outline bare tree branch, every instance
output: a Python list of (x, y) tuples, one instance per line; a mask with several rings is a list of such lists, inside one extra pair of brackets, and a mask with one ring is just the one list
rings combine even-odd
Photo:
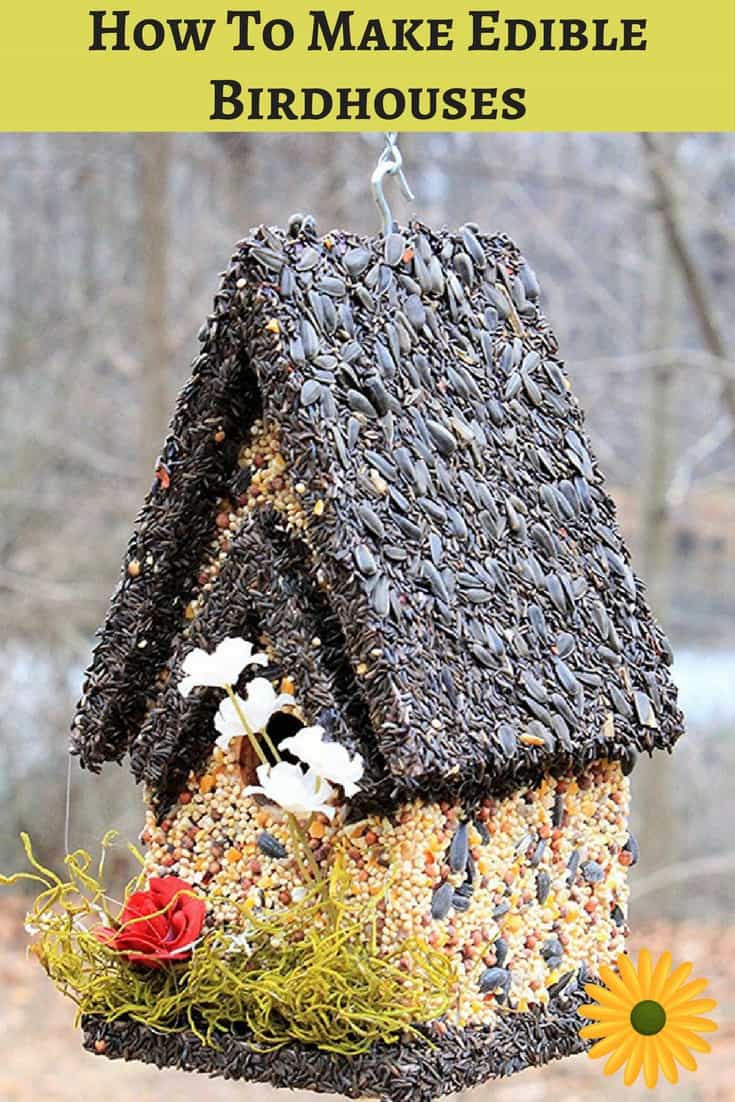
[(47, 429), (44, 438), (44, 443), (52, 448), (55, 452), (68, 455), (84, 463), (94, 470), (97, 475), (123, 482), (135, 476), (135, 472), (130, 463), (101, 450), (80, 439), (58, 433), (49, 433)]
[(729, 438), (735, 429), (729, 415), (725, 414), (681, 457), (673, 476), (666, 497), (667, 508), (672, 509), (682, 504), (690, 491), (698, 468)]
[[(706, 346), (713, 355), (722, 360), (727, 359), (727, 346), (711, 303), (711, 297), (706, 284), (706, 279), (686, 239), (678, 211), (676, 169), (671, 160), (664, 157), (655, 135), (648, 133), (641, 133), (640, 137), (647, 155), (648, 164), (662, 222), (673, 258), (676, 262), (686, 288)], [(731, 416), (735, 422), (735, 377), (727, 377), (722, 383), (722, 398)]]
[(58, 581), (45, 577), (26, 574), (6, 568), (0, 574), (0, 590), (4, 589), (13, 593), (32, 603), (52, 602), (57, 603), (87, 602), (98, 603), (107, 595), (107, 591), (101, 588), (86, 587), (73, 582)]
[(638, 353), (632, 353), (619, 356), (598, 357), (582, 360), (570, 360), (573, 369), (594, 372), (637, 375), (641, 371), (655, 370), (662, 367), (687, 369), (694, 368), (711, 373), (719, 378), (735, 380), (735, 361), (713, 355), (705, 350), (684, 348), (674, 349), (661, 348)]

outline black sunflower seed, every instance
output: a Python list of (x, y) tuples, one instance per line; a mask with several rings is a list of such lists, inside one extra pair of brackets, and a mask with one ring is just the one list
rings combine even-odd
[(467, 822), (461, 822), (457, 828), (450, 844), (448, 856), (449, 865), (452, 870), (456, 872), (463, 871), (466, 866), (469, 853), (468, 836), (468, 826)]
[(484, 994), (500, 991), (506, 994), (512, 981), (512, 977), (510, 971), (506, 969), (495, 966), (486, 969), (480, 974), (478, 985), (480, 992)]
[(286, 857), (288, 852), (285, 846), (267, 831), (263, 831), (258, 834), (256, 841), (259, 849), (267, 856), (277, 859), (282, 859)]
[(432, 897), (431, 912), (432, 918), (436, 920), (441, 920), (446, 918), (453, 904), (454, 888), (452, 884), (448, 882), (444, 882), (435, 890)]

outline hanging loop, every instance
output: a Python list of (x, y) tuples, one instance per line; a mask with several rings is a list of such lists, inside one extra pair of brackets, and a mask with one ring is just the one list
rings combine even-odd
[(407, 200), (412, 201), (414, 196), (408, 184), (402, 168), (403, 158), (397, 144), (397, 132), (387, 132), (385, 136), (386, 145), (371, 178), (371, 184), (374, 198), (382, 217), (383, 223), (383, 232), (386, 236), (393, 230), (394, 220), (390, 207), (384, 193), (384, 181), (386, 176), (397, 176), (402, 193)]

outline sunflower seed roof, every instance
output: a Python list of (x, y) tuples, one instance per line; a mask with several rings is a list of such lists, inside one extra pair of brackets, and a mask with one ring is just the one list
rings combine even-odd
[[(417, 223), (386, 238), (366, 239), (336, 231), (320, 239), (308, 222), (283, 231), (261, 227), (238, 246), (199, 338), (203, 346), (177, 407), (156, 480), (137, 523), (73, 724), (72, 747), (89, 769), (130, 752), (134, 772), (150, 784), (161, 807), (176, 796), (184, 779), (210, 753), (219, 692), (203, 691), (185, 700), (176, 691), (180, 661), (192, 646), (211, 647), (228, 633), (267, 637), (279, 662), (269, 673), (294, 675), (305, 714), (366, 758), (364, 805), (383, 805), (416, 794), (467, 798), (537, 782), (547, 770), (579, 769), (604, 756), (631, 764), (637, 751), (672, 747), (683, 726), (668, 668), (672, 656), (634, 573), (549, 324), (540, 309), (537, 278), (508, 237), (481, 235), (474, 226), (436, 233)], [(303, 483), (309, 546), (287, 532), (282, 515), (262, 508), (239, 530), (206, 602), (184, 638), (184, 609), (198, 587), (197, 573), (214, 533), (218, 500), (237, 495), (238, 453), (259, 416), (278, 426), (291, 484)]]

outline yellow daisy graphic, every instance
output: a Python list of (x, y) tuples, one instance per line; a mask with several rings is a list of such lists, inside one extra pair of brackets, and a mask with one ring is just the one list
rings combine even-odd
[(604, 1069), (606, 1075), (612, 1075), (625, 1064), (624, 1081), (626, 1086), (633, 1085), (642, 1068), (647, 1087), (652, 1088), (657, 1084), (659, 1070), (672, 1084), (678, 1081), (677, 1063), (693, 1072), (698, 1066), (690, 1050), (707, 1053), (711, 1046), (697, 1034), (717, 1030), (716, 1023), (702, 1016), (717, 1006), (715, 1000), (699, 997), (708, 984), (706, 978), (688, 981), (693, 965), (685, 962), (672, 971), (672, 955), (667, 952), (660, 957), (654, 968), (650, 951), (644, 949), (640, 952), (637, 971), (628, 955), (622, 954), (616, 960), (617, 971), (603, 965), (598, 970), (604, 986), (585, 984), (585, 992), (597, 1002), (579, 1007), (579, 1014), (594, 1021), (580, 1030), (580, 1037), (597, 1041), (588, 1052), (592, 1058), (609, 1057)]

